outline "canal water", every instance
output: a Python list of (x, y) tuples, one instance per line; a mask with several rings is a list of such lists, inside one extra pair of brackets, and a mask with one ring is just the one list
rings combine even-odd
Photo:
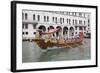
[(84, 40), (81, 45), (77, 45), (73, 47), (67, 48), (59, 48), (55, 47), (46, 49), (48, 50), (43, 50), (34, 42), (23, 42), (22, 45), (22, 61), (23, 63), (38, 62), (46, 62), (50, 61), (48, 62), (53, 61), (59, 61), (74, 60), (86, 60), (91, 58), (91, 49), (90, 45), (91, 47), (90, 42), (91, 42), (90, 39), (84, 39)]

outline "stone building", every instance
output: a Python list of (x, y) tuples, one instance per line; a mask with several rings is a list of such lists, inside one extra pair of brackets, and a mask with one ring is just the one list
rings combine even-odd
[(61, 28), (60, 29), (60, 31), (53, 34), (52, 36), (55, 37), (61, 36), (63, 37), (67, 36), (68, 38), (73, 37), (75, 37), (75, 35), (78, 35), (81, 30), (84, 34), (84, 37), (88, 36), (85, 34), (90, 33), (91, 33), (90, 26), (91, 22), (90, 24), (90, 13), (80, 12), (71, 12), (67, 11), (69, 12), (61, 11), (49, 11), (33, 10), (22, 10), (22, 32), (23, 38), (29, 39), (34, 38), (35, 38), (35, 37), (37, 30), (41, 30), (43, 32), (47, 32), (51, 29)]

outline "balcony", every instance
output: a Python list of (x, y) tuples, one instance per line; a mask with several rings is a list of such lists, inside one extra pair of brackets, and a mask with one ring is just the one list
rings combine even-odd
[(39, 22), (35, 20), (36, 21), (30, 20), (22, 20), (22, 23), (31, 24), (35, 24), (33, 23), (37, 24)]

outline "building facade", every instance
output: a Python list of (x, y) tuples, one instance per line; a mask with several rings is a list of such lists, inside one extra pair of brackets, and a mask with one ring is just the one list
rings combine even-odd
[(61, 28), (60, 29), (60, 31), (53, 34), (51, 35), (54, 37), (59, 37), (59, 36), (63, 37), (67, 36), (68, 38), (73, 37), (74, 37), (79, 34), (80, 31), (84, 33), (84, 37), (85, 37), (87, 33), (91, 33), (90, 22), (90, 13), (78, 12), (72, 12), (56, 11), (49, 11), (33, 10), (22, 10), (22, 34), (23, 38), (28, 39), (35, 38), (37, 30), (41, 30), (43, 32), (47, 32), (51, 29)]

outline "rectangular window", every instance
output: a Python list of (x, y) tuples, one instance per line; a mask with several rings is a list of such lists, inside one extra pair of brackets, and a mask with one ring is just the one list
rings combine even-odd
[(88, 18), (88, 23), (89, 25), (90, 21)]
[(75, 11), (75, 17), (77, 13)]
[(28, 15), (29, 14), (25, 13), (25, 20), (27, 20)]
[(49, 16), (47, 16), (47, 21), (49, 21)]
[(71, 24), (71, 19), (69, 19), (69, 24)]
[(74, 24), (74, 18), (73, 20), (73, 26)]
[(33, 23), (33, 29), (36, 29), (37, 23)]
[(82, 20), (79, 20), (79, 24), (82, 24)]
[(52, 21), (54, 22), (54, 17), (52, 17)]
[(79, 16), (82, 16), (82, 13), (79, 13)]
[(24, 35), (24, 32), (21, 33)]
[(64, 17), (63, 19), (63, 24), (64, 22)]
[(35, 20), (35, 14), (33, 14), (33, 20)]
[(67, 24), (68, 22), (68, 17), (67, 19)]
[(85, 22), (84, 20), (84, 24), (85, 26)]
[(60, 22), (62, 25), (62, 18), (60, 18)]
[(86, 30), (86, 27), (84, 27), (84, 30)]
[(77, 24), (77, 20), (75, 20), (75, 24)]
[(25, 25), (25, 29), (28, 29), (28, 24), (23, 24)]
[(79, 27), (79, 30), (82, 30), (82, 27)]
[(37, 16), (38, 20), (39, 22), (40, 20), (40, 15)]
[(24, 13), (22, 13), (22, 19), (24, 19)]
[(25, 24), (22, 24), (22, 28), (24, 29)]
[(74, 28), (77, 30), (77, 27)]
[(55, 23), (57, 23), (57, 17), (55, 17)]
[(44, 16), (44, 23), (46, 20), (46, 16)]

